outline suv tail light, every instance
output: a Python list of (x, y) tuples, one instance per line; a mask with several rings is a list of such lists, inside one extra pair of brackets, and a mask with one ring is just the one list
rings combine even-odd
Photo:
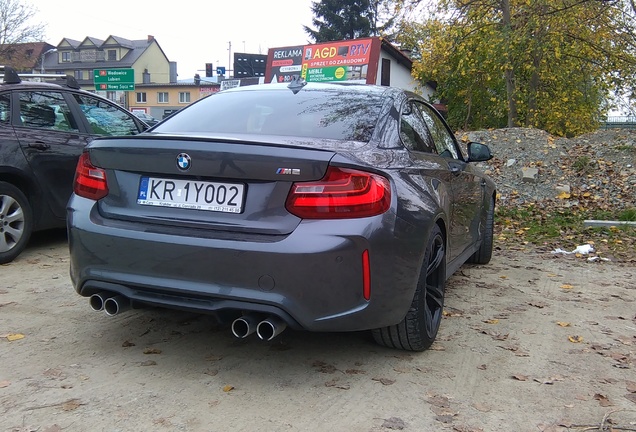
[(88, 152), (84, 152), (80, 157), (76, 169), (74, 183), (74, 193), (79, 196), (90, 199), (98, 200), (108, 195), (108, 188), (105, 171), (92, 165)]
[(301, 218), (308, 219), (336, 219), (368, 217), (382, 214), (389, 209), (391, 200), (390, 185), (388, 179), (376, 174), (345, 168), (329, 167), (325, 175), (321, 180), (314, 182), (302, 182), (294, 183), (286, 202), (286, 209), (291, 213)]

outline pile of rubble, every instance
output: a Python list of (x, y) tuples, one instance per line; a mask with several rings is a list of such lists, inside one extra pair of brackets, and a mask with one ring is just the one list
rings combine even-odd
[(555, 137), (542, 130), (522, 128), (486, 130), (457, 134), (461, 141), (479, 141), (490, 146), (494, 158), (481, 166), (497, 183), (499, 195), (498, 206), (516, 206), (534, 203), (548, 207), (575, 207), (585, 210), (606, 210), (616, 212), (625, 209), (636, 208), (636, 130), (612, 129), (599, 131), (568, 139)]

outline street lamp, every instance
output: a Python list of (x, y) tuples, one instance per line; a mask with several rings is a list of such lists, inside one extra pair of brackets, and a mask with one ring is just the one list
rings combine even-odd
[(55, 52), (58, 50), (55, 48), (53, 48), (48, 50), (41, 55), (41, 74), (44, 74), (44, 62), (47, 54), (52, 53), (50, 52)]

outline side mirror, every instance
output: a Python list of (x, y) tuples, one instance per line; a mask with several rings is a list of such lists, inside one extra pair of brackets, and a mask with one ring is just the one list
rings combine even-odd
[(468, 142), (468, 162), (476, 162), (487, 161), (493, 158), (493, 156), (488, 146), (484, 144), (475, 142)]

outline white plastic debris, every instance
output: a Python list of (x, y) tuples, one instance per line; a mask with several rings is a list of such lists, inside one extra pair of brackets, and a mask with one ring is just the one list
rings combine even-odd
[(591, 262), (595, 262), (600, 260), (603, 261), (611, 261), (610, 259), (602, 257), (596, 256), (592, 257), (587, 258), (587, 261)]
[(566, 251), (562, 249), (558, 248), (551, 253), (555, 254), (559, 254), (557, 253), (566, 254), (588, 254), (594, 252), (594, 250), (593, 246), (589, 244), (585, 244), (585, 245), (576, 246), (578, 247), (572, 251)]

